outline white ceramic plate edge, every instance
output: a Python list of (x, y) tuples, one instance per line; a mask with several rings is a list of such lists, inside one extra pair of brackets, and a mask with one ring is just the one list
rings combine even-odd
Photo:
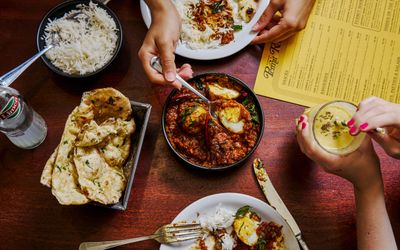
[[(285, 249), (294, 250), (298, 250), (300, 249), (293, 233), (286, 222), (274, 209), (264, 202), (248, 195), (237, 193), (219, 193), (202, 198), (192, 203), (185, 208), (176, 216), (172, 222), (173, 223), (184, 221), (190, 222), (197, 219), (199, 213), (206, 213), (215, 209), (216, 206), (221, 203), (223, 207), (236, 211), (239, 208), (245, 205), (251, 206), (255, 212), (261, 216), (262, 220), (272, 221), (283, 226), (283, 232), (285, 245)], [(196, 241), (188, 241), (171, 245), (161, 245), (159, 250), (186, 250)]]
[[(231, 43), (217, 48), (209, 49), (204, 49), (194, 50), (189, 48), (183, 44), (179, 43), (176, 50), (176, 54), (185, 57), (193, 59), (204, 60), (211, 60), (223, 58), (231, 55), (239, 51), (248, 45), (258, 33), (252, 31), (252, 28), (259, 19), (265, 10), (268, 6), (270, 0), (260, 0), (255, 15), (249, 23), (245, 25), (241, 32), (235, 32), (235, 41)], [(151, 13), (149, 8), (144, 0), (141, 0), (140, 3), (141, 14), (146, 25), (149, 28), (151, 24)]]

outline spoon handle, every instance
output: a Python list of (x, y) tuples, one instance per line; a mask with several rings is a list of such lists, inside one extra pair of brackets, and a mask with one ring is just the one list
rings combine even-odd
[(8, 86), (26, 70), (30, 65), (46, 52), (54, 46), (52, 44), (36, 54), (32, 57), (20, 65), (0, 77), (0, 86)]
[[(194, 93), (198, 96), (203, 100), (208, 103), (210, 102), (207, 98), (194, 88), (177, 74), (176, 75), (176, 79), (185, 87)], [(160, 73), (162, 73), (162, 67), (160, 61), (158, 57), (153, 57), (150, 62), (152, 67)]]
[(209, 102), (211, 102), (208, 99), (188, 83), (178, 75), (176, 75), (177, 82), (178, 80), (183, 86), (187, 88), (191, 91), (197, 95), (204, 101), (208, 103)]

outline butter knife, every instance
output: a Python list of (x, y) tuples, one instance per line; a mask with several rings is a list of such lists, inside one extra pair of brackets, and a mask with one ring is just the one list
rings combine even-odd
[(307, 245), (303, 239), (302, 240), (302, 235), (299, 227), (280, 197), (271, 182), (263, 165), (263, 163), (260, 158), (256, 158), (253, 162), (253, 167), (255, 175), (260, 186), (268, 202), (286, 221), (293, 232), (299, 244), (303, 250), (307, 250), (309, 249)]

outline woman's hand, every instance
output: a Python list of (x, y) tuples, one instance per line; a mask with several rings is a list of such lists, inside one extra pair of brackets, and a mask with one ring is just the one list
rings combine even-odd
[(303, 114), (299, 120), (297, 127), (297, 139), (303, 153), (323, 167), (325, 171), (338, 175), (350, 181), (354, 186), (354, 191), (356, 200), (357, 216), (357, 239), (359, 249), (397, 249), (396, 243), (385, 205), (383, 183), (380, 168), (379, 160), (373, 148), (370, 138), (367, 136), (359, 148), (354, 152), (345, 156), (334, 155), (327, 152), (320, 148), (312, 138), (310, 133), (311, 129), (308, 128), (307, 117)]
[(311, 131), (308, 127), (307, 116), (302, 115), (297, 126), (297, 139), (300, 147), (303, 153), (316, 162), (327, 172), (335, 174), (344, 178), (353, 183), (354, 187), (358, 190), (364, 191), (370, 188), (383, 188), (382, 179), (380, 171), (380, 162), (373, 148), (370, 138), (366, 137), (359, 149), (349, 155), (341, 156), (328, 153), (318, 146), (311, 136)]
[(253, 27), (253, 31), (260, 33), (253, 39), (252, 43), (257, 44), (269, 42), (279, 42), (284, 40), (295, 34), (297, 32), (305, 28), (309, 16), (313, 7), (315, 0), (271, 0), (269, 5), (256, 25)]
[[(379, 143), (388, 155), (400, 159), (400, 105), (388, 102), (382, 99), (375, 97), (369, 97), (361, 102), (358, 107), (358, 110), (352, 119), (347, 123), (350, 127), (350, 132), (352, 135), (356, 135), (361, 132), (368, 132), (370, 137)], [(385, 133), (380, 133), (373, 131), (377, 128), (385, 128)]]
[[(169, 0), (158, 1), (154, 0), (146, 0), (151, 10), (152, 16), (152, 23), (147, 33), (141, 48), (138, 54), (143, 66), (145, 72), (150, 81), (157, 84), (170, 84), (175, 87), (180, 88), (180, 83), (176, 81), (175, 73), (178, 73), (182, 78), (187, 79), (191, 78), (193, 73), (190, 65), (188, 64), (183, 65), (179, 70), (176, 69), (174, 52), (179, 38), (181, 26), (181, 21), (178, 13), (173, 3)], [(160, 56), (163, 69), (163, 75), (159, 73), (151, 67), (150, 62), (151, 58), (155, 56)]]

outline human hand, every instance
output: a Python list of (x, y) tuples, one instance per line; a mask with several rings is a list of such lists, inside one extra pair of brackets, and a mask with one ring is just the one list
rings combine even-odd
[(297, 127), (297, 138), (301, 151), (317, 163), (327, 172), (335, 174), (349, 180), (357, 190), (364, 191), (368, 190), (371, 187), (381, 187), (382, 183), (382, 179), (380, 171), (380, 164), (379, 159), (374, 150), (370, 138), (367, 136), (364, 140), (359, 149), (349, 155), (341, 156), (332, 154), (325, 151), (316, 144), (315, 140), (312, 140), (311, 133), (313, 132), (308, 127), (307, 116), (301, 115)]
[[(178, 13), (172, 2), (163, 0), (153, 3), (153, 1), (147, 1), (152, 11), (152, 23), (147, 33), (141, 48), (138, 54), (143, 66), (145, 72), (150, 81), (157, 84), (169, 84), (180, 89), (181, 85), (177, 80), (175, 76), (177, 72), (182, 78), (187, 79), (191, 78), (193, 74), (190, 64), (184, 64), (180, 69), (176, 69), (174, 54), (180, 33), (181, 21)], [(150, 62), (151, 58), (155, 56), (160, 56), (163, 69), (163, 75), (159, 73), (151, 67)]]
[[(348, 123), (351, 135), (356, 135), (361, 132), (367, 132), (370, 136), (373, 139), (380, 144), (387, 154), (395, 158), (400, 159), (400, 105), (398, 104), (392, 103), (376, 97), (369, 97), (362, 101), (358, 106), (358, 110), (353, 117)], [(385, 133), (380, 133), (373, 131), (377, 128), (385, 128)]]
[(313, 7), (315, 0), (271, 0), (267, 8), (259, 20), (253, 28), (253, 31), (260, 33), (252, 40), (252, 44), (257, 44), (269, 42), (279, 42), (284, 40), (295, 34), (297, 32), (305, 28), (309, 16)]

